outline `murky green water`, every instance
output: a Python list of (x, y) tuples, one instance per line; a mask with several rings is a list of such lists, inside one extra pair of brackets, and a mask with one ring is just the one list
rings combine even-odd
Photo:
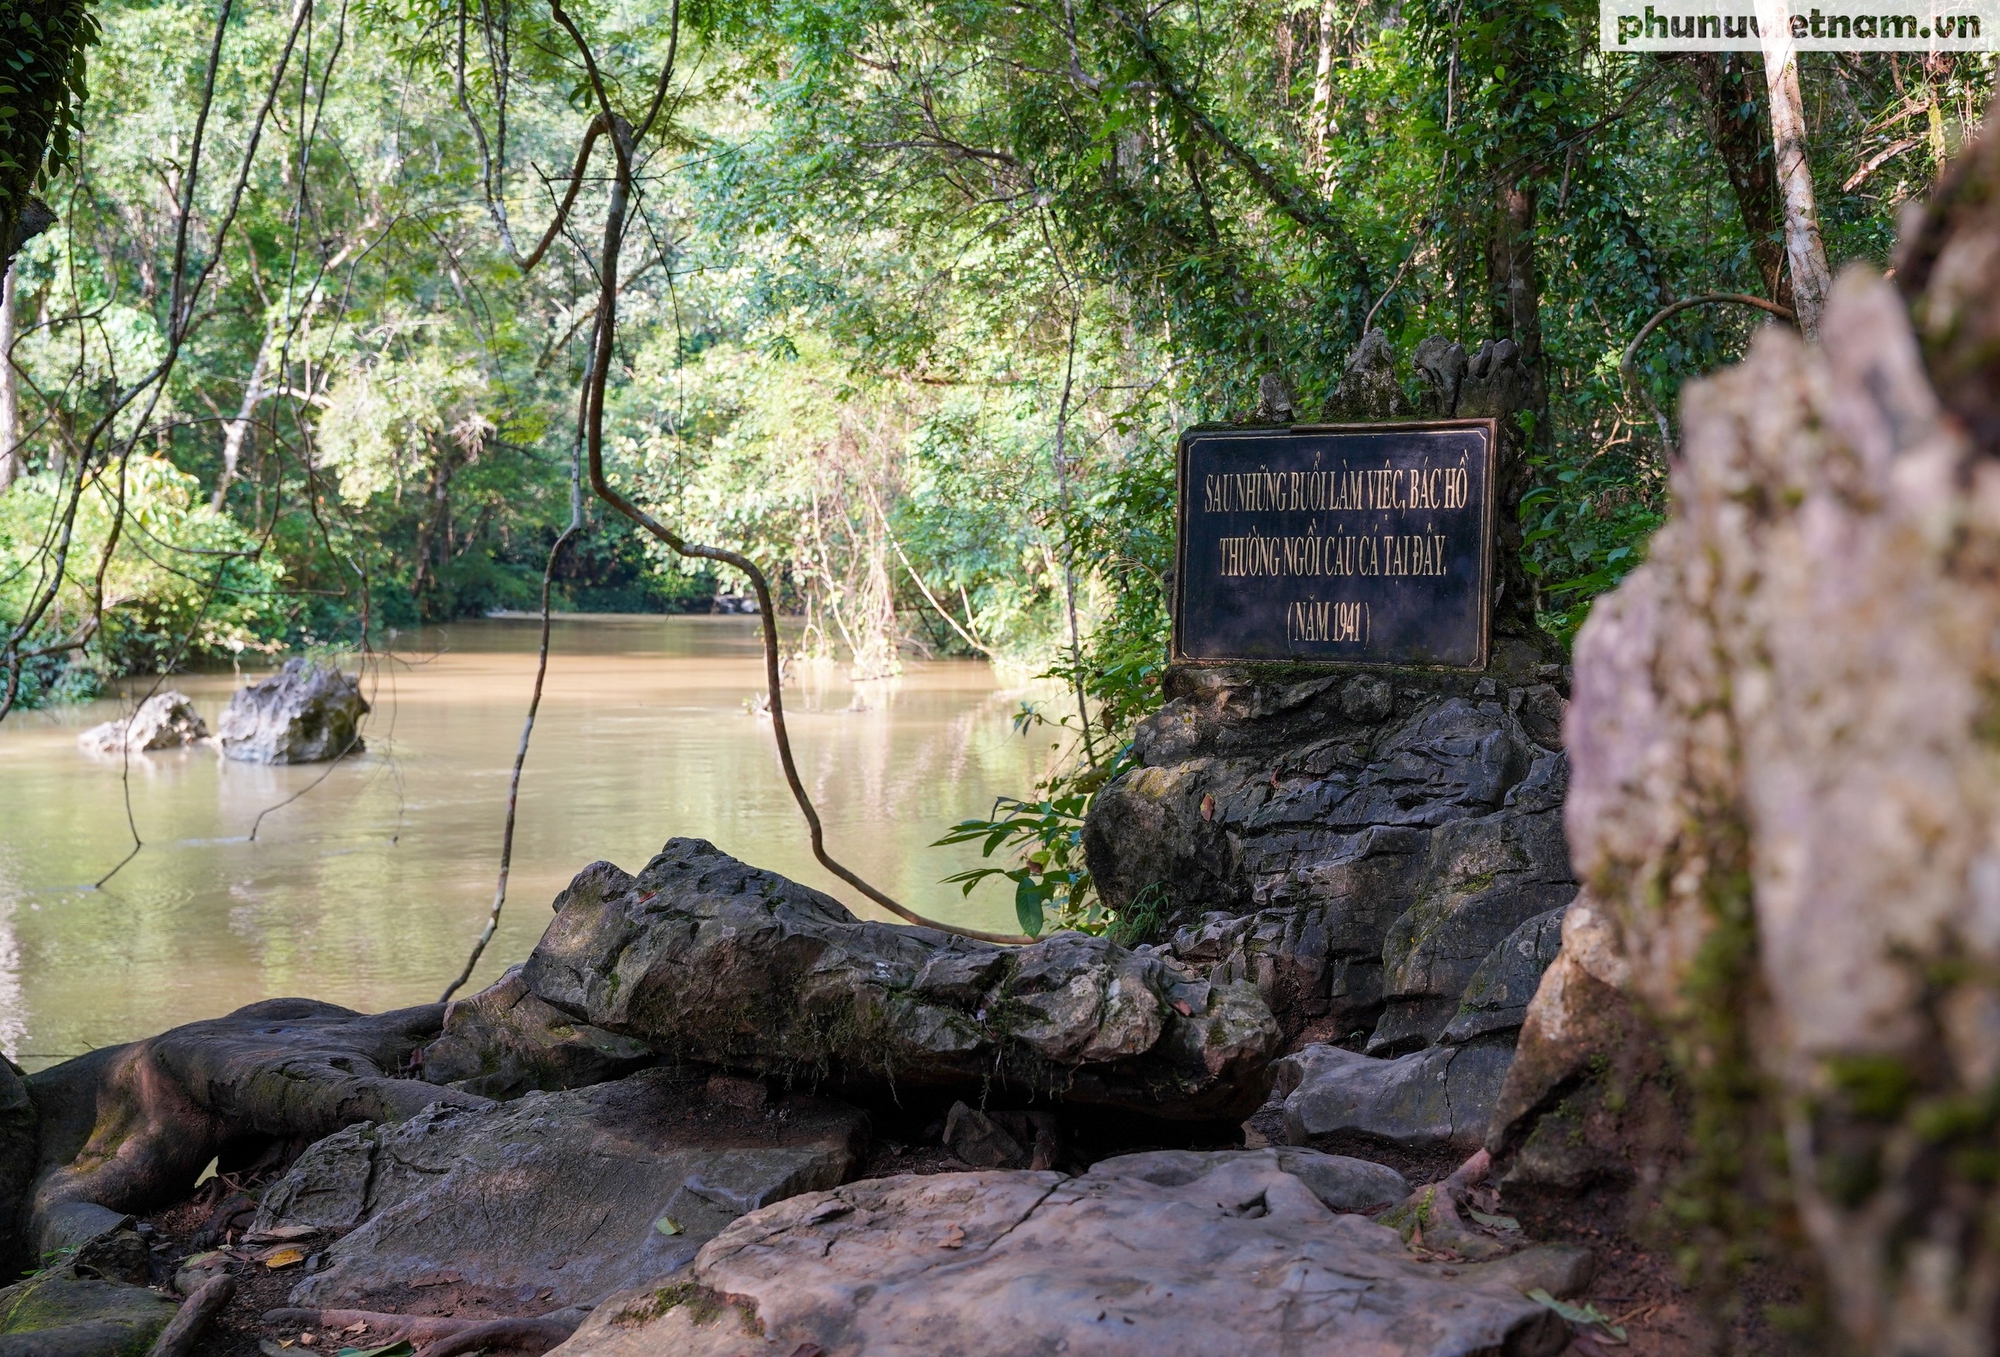
[[(120, 713), (119, 703), (13, 715), (0, 724), (0, 1047), (29, 1069), (274, 995), (310, 995), (364, 1010), (432, 1000), (458, 969), (490, 906), (508, 775), (533, 674), (534, 621), (479, 621), (399, 639), (407, 649), (373, 669), (367, 753), (329, 765), (274, 768), (224, 762), (209, 748), (133, 757), (129, 794), (145, 849), (100, 891), (87, 888), (130, 849), (118, 762), (78, 750), (76, 732)], [(545, 696), (523, 784), (509, 904), (473, 986), (525, 956), (549, 920), (548, 901), (584, 863), (604, 857), (634, 871), (671, 835), (691, 835), (836, 895), (865, 916), (877, 915), (815, 863), (777, 763), (768, 722), (745, 709), (762, 681), (754, 618), (559, 619)], [(947, 920), (1011, 928), (1011, 896), (990, 884), (965, 901), (939, 878), (977, 860), (975, 847), (927, 848), (953, 820), (987, 811), (995, 794), (1026, 793), (1043, 770), (1048, 746), (1010, 733), (1009, 717), (1028, 692), (1003, 690), (983, 663), (915, 664), (902, 679), (856, 687), (831, 674), (787, 690), (787, 712), (802, 773), (826, 823), (833, 854), (905, 903)], [(175, 679), (213, 726), (237, 680), (227, 673)], [(303, 791), (298, 800), (268, 814), (254, 843), (247, 836), (259, 812)]]

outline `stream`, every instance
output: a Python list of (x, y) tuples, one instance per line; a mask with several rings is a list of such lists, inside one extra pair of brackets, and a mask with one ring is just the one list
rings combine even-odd
[[(223, 761), (211, 746), (131, 758), (130, 809), (146, 847), (101, 889), (90, 888), (131, 849), (119, 760), (81, 752), (76, 734), (125, 710), (118, 699), (14, 714), (0, 724), (0, 1049), (29, 1070), (269, 997), (300, 994), (367, 1011), (431, 1001), (457, 972), (492, 903), (508, 778), (533, 677), (538, 625), (533, 619), (487, 619), (402, 634), (363, 676), (372, 705), (365, 753), (332, 764), (269, 767)], [(547, 925), (550, 899), (586, 863), (602, 857), (634, 872), (672, 835), (692, 836), (834, 895), (864, 917), (887, 917), (817, 865), (776, 758), (769, 721), (748, 707), (763, 681), (755, 617), (569, 617), (556, 619), (547, 685), (523, 781), (508, 901), (499, 929), (464, 994), (525, 957)], [(1024, 700), (1050, 701), (1044, 687), (1005, 688), (982, 661), (911, 662), (901, 678), (853, 685), (840, 667), (808, 666), (786, 690), (786, 712), (801, 773), (825, 823), (832, 855), (907, 905), (946, 921), (1011, 930), (1012, 888), (988, 882), (967, 898), (940, 878), (980, 861), (977, 844), (929, 847), (956, 820), (989, 812), (995, 795), (1029, 795), (1052, 754), (1048, 734), (1015, 735), (1010, 719)], [(236, 684), (262, 674), (180, 674), (168, 683), (191, 697), (212, 729)]]

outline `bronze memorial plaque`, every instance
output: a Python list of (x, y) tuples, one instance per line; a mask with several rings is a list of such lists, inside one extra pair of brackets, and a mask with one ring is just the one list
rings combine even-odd
[(1495, 420), (1480, 420), (1270, 429), (1195, 428), (1181, 438), (1173, 648), (1176, 661), (1327, 661), (1482, 669), (1487, 659), (1493, 569)]

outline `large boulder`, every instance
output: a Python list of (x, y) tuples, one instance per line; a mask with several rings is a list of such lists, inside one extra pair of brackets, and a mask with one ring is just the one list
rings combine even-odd
[(817, 1082), (870, 1097), (929, 1098), (944, 1103), (992, 1088), (1009, 1096), (1182, 1122), (1242, 1119), (1262, 1101), (1279, 1031), (1251, 985), (1207, 981), (1167, 958), (1070, 932), (1012, 949), (913, 927), (861, 921), (828, 896), (740, 862), (701, 840), (674, 839), (634, 878), (605, 863), (586, 869), (559, 900), (559, 912), (523, 969), (528, 986), (541, 1000), (594, 1027), (643, 1042), (664, 1056)]
[(702, 1074), (651, 1069), (614, 1082), (481, 1108), (437, 1106), (395, 1126), (358, 1124), (312, 1146), (268, 1192), (252, 1230), (275, 1238), (312, 1228), (338, 1236), (315, 1271), (292, 1291), (294, 1305), (420, 1313), (446, 1303), (457, 1313), (512, 1313), (592, 1303), (609, 1292), (673, 1272), (692, 1259), (697, 1248), (738, 1216), (794, 1195), (834, 1187), (852, 1175), (866, 1151), (868, 1118), (854, 1107), (798, 1095), (784, 1100), (766, 1115), (708, 1098)]
[(336, 668), (300, 658), (288, 660), (276, 675), (236, 691), (218, 726), (218, 739), (225, 757), (235, 760), (269, 764), (311, 763), (330, 760), (363, 749), (359, 723), (369, 710), (356, 680)]
[(79, 746), (88, 752), (107, 755), (155, 751), (197, 743), (209, 737), (208, 729), (189, 698), (175, 690), (166, 690), (145, 700), (131, 715), (89, 728), (77, 737)]
[(143, 1357), (179, 1309), (177, 1303), (145, 1287), (100, 1279), (79, 1277), (64, 1269), (41, 1274), (0, 1290), (0, 1357)]
[(773, 1357), (961, 1353), (1016, 1357), (1062, 1352), (1078, 1357), (1211, 1357), (1239, 1353), (1340, 1352), (1392, 1357), (1534, 1357), (1559, 1351), (1570, 1341), (1566, 1323), (1518, 1289), (1577, 1275), (1567, 1256), (1542, 1279), (1532, 1256), (1501, 1261), (1512, 1266), (1420, 1263), (1392, 1230), (1326, 1204), (1308, 1172), (1288, 1171), (1278, 1150), (1249, 1154), (1138, 1156), (1101, 1162), (1081, 1178), (1050, 1172), (982, 1172), (872, 1180), (786, 1202), (738, 1221), (702, 1249), (688, 1282), (637, 1289), (605, 1302), (558, 1352), (564, 1357)]
[(1090, 865), (1108, 904), (1123, 908), (1145, 895), (1163, 908), (1173, 955), (1216, 981), (1250, 980), (1291, 1035), (1313, 1022), (1343, 1038), (1356, 1034), (1377, 1054), (1396, 1055), (1434, 1043), (1453, 1019), (1470, 978), (1488, 954), (1526, 920), (1568, 903), (1575, 890), (1560, 822), (1568, 768), (1559, 747), (1560, 671), (1529, 646), (1501, 644), (1495, 673), (1487, 676), (1394, 671), (1295, 679), (1251, 669), (1178, 669), (1169, 674), (1169, 703), (1138, 730), (1138, 765), (1094, 798), (1084, 833)]

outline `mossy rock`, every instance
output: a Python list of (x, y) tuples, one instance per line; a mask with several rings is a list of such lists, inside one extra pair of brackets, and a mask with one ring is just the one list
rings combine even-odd
[(0, 1291), (0, 1357), (143, 1357), (178, 1308), (174, 1302), (146, 1288), (59, 1272), (40, 1275)]

